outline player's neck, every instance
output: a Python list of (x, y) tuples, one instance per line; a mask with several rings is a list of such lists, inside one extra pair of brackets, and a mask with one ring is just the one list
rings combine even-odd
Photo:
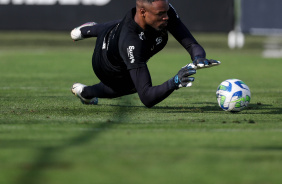
[(134, 17), (134, 21), (144, 30), (146, 30), (146, 23), (144, 22), (143, 17), (142, 17), (136, 13)]

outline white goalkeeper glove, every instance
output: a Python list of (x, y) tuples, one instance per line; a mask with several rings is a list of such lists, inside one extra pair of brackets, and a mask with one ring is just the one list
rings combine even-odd
[(194, 77), (188, 77), (195, 74), (196, 74), (196, 69), (195, 71), (196, 66), (194, 64), (190, 63), (180, 69), (176, 76), (175, 76), (170, 80), (174, 82), (173, 83), (176, 89), (183, 87), (190, 87), (192, 86), (192, 82), (195, 80)]
[(201, 69), (210, 67), (214, 66), (217, 66), (221, 64), (221, 62), (216, 60), (203, 58), (195, 58), (193, 62), (193, 64), (197, 67), (194, 69)]

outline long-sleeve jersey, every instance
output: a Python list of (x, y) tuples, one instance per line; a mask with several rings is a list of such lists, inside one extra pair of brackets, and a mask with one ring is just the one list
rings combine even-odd
[(168, 23), (167, 30), (157, 31), (152, 28), (145, 31), (134, 21), (134, 18), (136, 11), (135, 7), (129, 12), (128, 12), (124, 19), (111, 30), (107, 36), (105, 40), (105, 45), (104, 49), (107, 49), (107, 55), (110, 62), (115, 65), (122, 66), (126, 65), (127, 69), (137, 68), (141, 66), (145, 66), (147, 61), (154, 55), (163, 49), (167, 43), (168, 39), (168, 30), (181, 44), (190, 54), (193, 61), (196, 56), (201, 57), (205, 57), (205, 51), (198, 43), (194, 38), (190, 32), (182, 22), (173, 7), (170, 5), (168, 13), (169, 18)]
[[(120, 92), (120, 96), (130, 92), (122, 91), (122, 86), (126, 85), (125, 90), (134, 89), (138, 93), (141, 100), (147, 107), (151, 107), (160, 102), (173, 92), (176, 88), (173, 84), (173, 80), (169, 80), (158, 86), (153, 86), (148, 68), (147, 63), (151, 57), (163, 49), (167, 43), (168, 39), (168, 31), (172, 34), (179, 43), (190, 53), (192, 61), (196, 57), (200, 57), (205, 58), (206, 55), (204, 50), (198, 43), (180, 19), (172, 5), (169, 5), (168, 16), (169, 18), (166, 30), (158, 31), (152, 28), (144, 30), (133, 20), (136, 13), (136, 8), (134, 8), (126, 14), (126, 15), (121, 21), (117, 21), (109, 26), (107, 23), (107, 28), (102, 30), (103, 34), (98, 35), (95, 51), (93, 55), (93, 69), (98, 77), (104, 84), (113, 89)], [(85, 37), (91, 28), (86, 28), (82, 30)], [(105, 97), (111, 97), (110, 93), (109, 95)]]

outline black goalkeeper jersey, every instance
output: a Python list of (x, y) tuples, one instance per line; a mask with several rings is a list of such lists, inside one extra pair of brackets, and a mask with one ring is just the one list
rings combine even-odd
[(107, 54), (107, 59), (113, 66), (117, 66), (128, 70), (145, 66), (148, 60), (154, 55), (163, 49), (167, 43), (168, 39), (168, 31), (179, 41), (190, 54), (193, 61), (196, 56), (201, 57), (205, 57), (205, 53), (191, 34), (181, 21), (173, 7), (170, 4), (170, 8), (168, 12), (168, 17), (169, 17), (167, 30), (157, 31), (152, 28), (145, 31), (134, 21), (134, 17), (136, 12), (136, 8), (134, 8), (126, 14), (125, 18), (119, 23), (113, 27), (111, 27), (107, 30), (107, 34), (104, 38), (103, 43), (103, 50), (106, 50)]
[[(152, 86), (150, 74), (147, 65), (148, 60), (154, 55), (163, 49), (167, 43), (168, 39), (168, 31), (172, 34), (179, 43), (190, 53), (192, 61), (196, 57), (205, 57), (206, 55), (204, 49), (200, 46), (180, 19), (173, 7), (170, 5), (168, 13), (169, 20), (166, 30), (158, 31), (152, 28), (144, 30), (133, 20), (136, 13), (136, 8), (134, 8), (126, 14), (126, 16), (121, 20), (103, 30), (102, 34), (98, 36), (92, 61), (94, 71), (101, 82), (122, 94), (126, 94), (128, 92), (122, 90), (134, 90), (138, 93), (141, 100), (146, 106), (150, 107), (160, 102), (173, 92), (175, 88), (171, 81), (167, 81), (161, 85), (157, 86)], [(184, 61), (184, 65), (190, 62), (188, 61)]]

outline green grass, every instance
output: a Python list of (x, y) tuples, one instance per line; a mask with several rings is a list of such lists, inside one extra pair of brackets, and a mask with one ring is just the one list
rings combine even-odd
[[(69, 33), (45, 32), (40, 33), (28, 32), (0, 32), (0, 76), (1, 80), (0, 91), (0, 184), (86, 184), (90, 183), (105, 184), (121, 183), (126, 184), (142, 184), (146, 183), (159, 184), (181, 183), (218, 184), (280, 184), (282, 165), (282, 88), (281, 59), (268, 59), (262, 57), (262, 52), (264, 37), (247, 36), (247, 44), (243, 50), (229, 50), (226, 45), (226, 34), (196, 34), (195, 36), (206, 49), (208, 58), (222, 60), (222, 66), (197, 71), (195, 82), (191, 88), (180, 89), (174, 92), (170, 97), (151, 109), (145, 108), (136, 94), (116, 99), (100, 99), (98, 106), (84, 106), (70, 92), (70, 88), (74, 81), (91, 85), (98, 82), (91, 69), (91, 56), (95, 41), (92, 39), (73, 43), (69, 38)], [(250, 87), (252, 94), (251, 103), (247, 109), (239, 113), (234, 114), (222, 111), (217, 105), (215, 92), (219, 84), (227, 78), (240, 78)], [(174, 41), (170, 40), (168, 47), (150, 60), (149, 65), (154, 85), (161, 84), (176, 74), (181, 67), (190, 62), (188, 54)]]

